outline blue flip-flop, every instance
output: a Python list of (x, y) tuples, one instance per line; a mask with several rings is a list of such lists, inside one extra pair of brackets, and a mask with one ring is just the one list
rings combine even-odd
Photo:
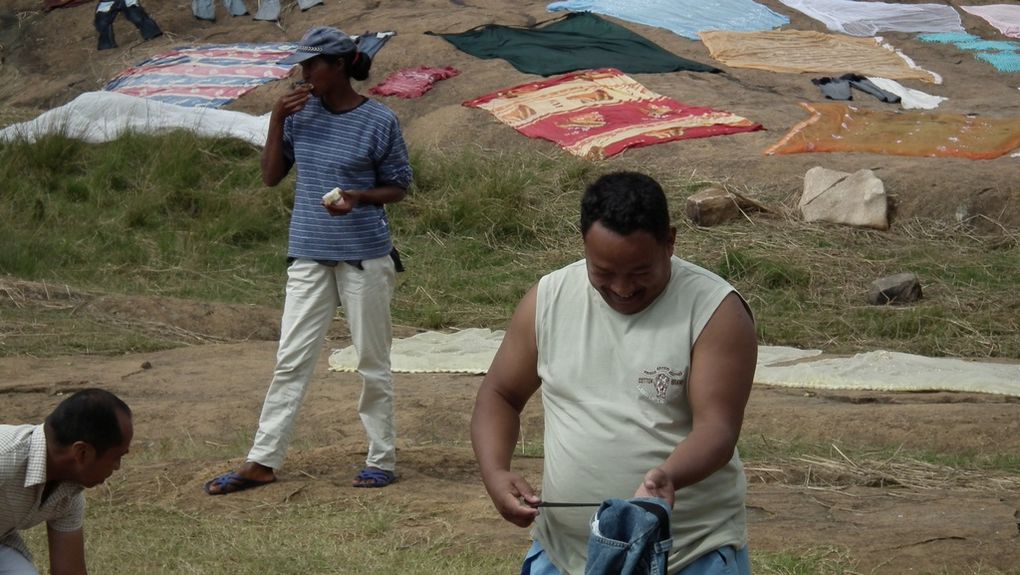
[[(268, 480), (257, 480), (243, 477), (232, 470), (219, 476), (205, 483), (203, 487), (204, 491), (210, 495), (223, 495), (238, 492), (276, 482), (275, 478)], [(217, 487), (217, 492), (211, 491), (211, 487)]]
[(372, 467), (366, 467), (357, 474), (353, 482), (353, 486), (359, 488), (379, 488), (387, 486), (396, 481), (396, 476), (393, 471), (384, 470)]

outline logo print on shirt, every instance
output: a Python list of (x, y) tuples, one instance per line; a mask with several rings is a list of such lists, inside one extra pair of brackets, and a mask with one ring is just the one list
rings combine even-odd
[(651, 371), (643, 370), (644, 376), (638, 377), (637, 386), (642, 395), (656, 403), (663, 404), (677, 396), (682, 389), (686, 382), (686, 370), (677, 371), (667, 367), (660, 366)]

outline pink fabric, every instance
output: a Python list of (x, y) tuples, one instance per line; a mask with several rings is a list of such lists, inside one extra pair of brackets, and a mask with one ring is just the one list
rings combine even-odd
[(369, 90), (371, 94), (386, 96), (396, 96), (404, 98), (418, 98), (431, 89), (435, 82), (458, 75), (459, 71), (452, 67), (437, 68), (425, 66), (401, 70), (390, 75), (382, 82)]
[(1014, 38), (1020, 38), (1020, 5), (994, 4), (996, 5), (976, 6), (961, 6), (962, 9), (972, 14), (979, 16), (996, 28), (1006, 36)]

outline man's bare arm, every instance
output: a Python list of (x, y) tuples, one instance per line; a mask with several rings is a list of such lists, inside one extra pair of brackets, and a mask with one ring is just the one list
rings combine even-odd
[(472, 443), (489, 496), (503, 517), (520, 526), (526, 526), (534, 520), (538, 510), (519, 502), (520, 497), (533, 504), (539, 501), (530, 485), (519, 475), (511, 471), (511, 459), (520, 432), (520, 414), (529, 399), (540, 386), (537, 370), (538, 353), (535, 332), (536, 288), (532, 288), (523, 298), (513, 316), (509, 327), (478, 392), (471, 424)]
[(688, 391), (693, 418), (692, 430), (661, 466), (648, 472), (638, 494), (662, 497), (672, 503), (674, 491), (704, 479), (725, 465), (731, 458), (741, 430), (745, 408), (750, 392), (757, 360), (757, 344), (754, 323), (742, 300), (736, 293), (731, 293), (722, 302), (698, 338), (693, 349)]
[(50, 563), (50, 570), (52, 575), (87, 575), (85, 560), (84, 537), (82, 529), (69, 532), (61, 532), (48, 527), (47, 532)]

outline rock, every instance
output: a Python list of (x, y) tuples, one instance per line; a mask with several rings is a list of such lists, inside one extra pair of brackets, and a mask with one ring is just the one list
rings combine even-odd
[(912, 303), (922, 298), (921, 286), (916, 274), (905, 272), (882, 278), (872, 282), (868, 297), (869, 304), (882, 305), (894, 303)]
[(708, 227), (739, 218), (749, 211), (769, 211), (766, 207), (755, 201), (722, 188), (713, 186), (694, 194), (687, 199), (686, 206), (686, 214), (691, 221), (699, 226)]
[(851, 174), (814, 166), (804, 176), (804, 192), (798, 205), (805, 221), (822, 221), (884, 230), (888, 230), (888, 203), (883, 182), (875, 176), (871, 170), (863, 169)]

